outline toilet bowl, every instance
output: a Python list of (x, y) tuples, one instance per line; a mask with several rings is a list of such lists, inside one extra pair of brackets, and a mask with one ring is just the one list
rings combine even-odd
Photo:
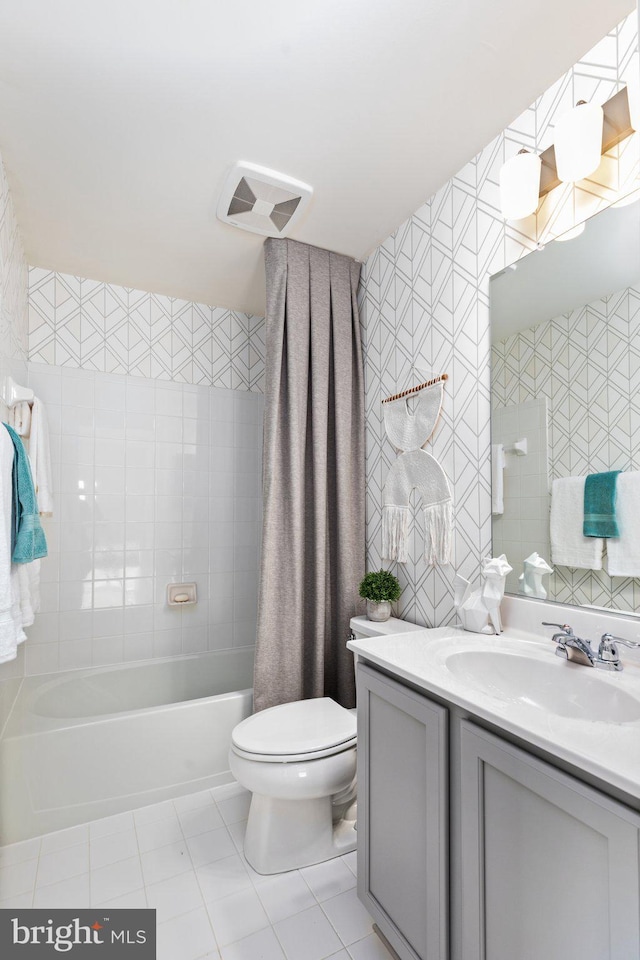
[(329, 698), (317, 698), (273, 707), (244, 720), (233, 731), (229, 758), (231, 771), (239, 783), (253, 793), (244, 844), (245, 856), (252, 867), (261, 874), (277, 873), (317, 863), (355, 850), (356, 838), (354, 816), (356, 761), (356, 718), (353, 712), (345, 709)]
[[(328, 697), (283, 704), (267, 709), (244, 720), (234, 728), (229, 756), (230, 769), (237, 781), (253, 793), (244, 842), (244, 853), (249, 864), (260, 874), (274, 874), (318, 863), (350, 852), (356, 847), (356, 711), (346, 710)], [(351, 619), (352, 636), (360, 638), (380, 636), (416, 629), (415, 625), (393, 618), (385, 622), (372, 622), (363, 617)]]

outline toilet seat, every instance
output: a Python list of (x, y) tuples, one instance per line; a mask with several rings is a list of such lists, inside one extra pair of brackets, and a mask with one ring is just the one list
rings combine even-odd
[(313, 760), (333, 755), (355, 747), (357, 740), (355, 715), (328, 698), (316, 698), (276, 706), (249, 717), (236, 726), (232, 735), (232, 749), (237, 755), (246, 759), (270, 763), (287, 763)]

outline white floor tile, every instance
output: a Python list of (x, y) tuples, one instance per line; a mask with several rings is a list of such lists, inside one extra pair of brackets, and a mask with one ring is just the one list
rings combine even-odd
[(85, 843), (89, 841), (89, 827), (87, 823), (42, 836), (41, 854), (49, 853), (70, 846), (81, 843)]
[(344, 855), (340, 858), (357, 878), (357, 851), (353, 851), (349, 853)]
[(89, 872), (89, 843), (82, 843), (48, 853), (44, 853), (40, 856), (36, 880), (36, 885), (40, 887), (57, 882), (85, 873)]
[(29, 891), (28, 893), (23, 893), (7, 899), (0, 900), (0, 909), (19, 909), (32, 907), (33, 897), (33, 892)]
[(188, 839), (187, 844), (194, 866), (198, 867), (232, 855), (237, 852), (228, 830), (224, 827)]
[(137, 856), (91, 871), (91, 892), (92, 904), (97, 904), (134, 891), (144, 886), (143, 878), (140, 863), (140, 858)]
[(194, 794), (190, 794), (174, 799), (173, 804), (179, 816), (183, 812), (208, 806), (214, 801), (210, 790), (206, 790)]
[(353, 888), (356, 883), (356, 878), (339, 857), (325, 862), (301, 869), (301, 874), (317, 899), (321, 902)]
[(351, 960), (351, 957), (345, 948), (336, 953), (331, 955), (327, 960)]
[(342, 945), (336, 933), (319, 906), (315, 906), (294, 916), (274, 924), (274, 930), (283, 947), (288, 960), (324, 960), (341, 949)]
[(225, 799), (216, 801), (225, 824), (231, 824), (247, 819), (251, 800), (251, 795), (247, 790), (241, 794)]
[(183, 839), (181, 842), (170, 844), (141, 854), (141, 859), (145, 885), (156, 883), (192, 869), (192, 864), (186, 843)]
[(243, 939), (260, 930), (269, 927), (269, 920), (254, 889), (250, 888), (212, 903), (207, 906), (217, 941), (220, 948), (239, 940)]
[(392, 956), (388, 951), (378, 936), (374, 932), (363, 939), (356, 942), (349, 946), (349, 952), (353, 960), (392, 960)]
[(98, 904), (92, 904), (96, 906), (103, 908), (109, 907), (130, 909), (137, 908), (146, 908), (148, 904), (145, 889), (144, 888), (122, 895)]
[(250, 936), (222, 948), (222, 960), (286, 960), (285, 955), (272, 929), (266, 928)]
[(216, 943), (206, 910), (201, 908), (158, 925), (157, 932), (157, 960), (195, 960), (205, 956), (213, 958), (219, 957)]
[(245, 819), (228, 825), (227, 829), (232, 838), (235, 845), (239, 851), (242, 851), (244, 846), (244, 839), (246, 832), (247, 821)]
[(130, 829), (110, 835), (93, 838), (90, 843), (90, 859), (91, 869), (95, 869), (138, 855), (138, 843), (135, 829)]
[(205, 902), (210, 903), (252, 888), (251, 881), (239, 856), (235, 853), (233, 856), (216, 861), (198, 868), (196, 873)]
[(369, 935), (372, 931), (373, 921), (359, 900), (355, 889), (351, 889), (329, 900), (323, 902), (322, 908), (340, 937), (343, 943), (347, 946)]
[(172, 801), (163, 801), (163, 802), (134, 810), (134, 818), (136, 825), (150, 823), (169, 818), (175, 818), (176, 814)]
[(214, 788), (210, 791), (211, 795), (216, 802), (247, 793), (246, 789), (240, 785), (237, 781), (234, 781)]
[(194, 837), (224, 826), (224, 822), (220, 813), (216, 805), (211, 801), (209, 806), (204, 806), (179, 813), (180, 826), (185, 837)]
[(298, 870), (286, 873), (262, 879), (260, 883), (256, 884), (256, 890), (272, 923), (282, 920), (315, 905), (315, 899)]
[(87, 908), (91, 905), (90, 900), (90, 881), (88, 873), (46, 886), (38, 888), (34, 894), (33, 906), (52, 909), (59, 908)]
[(157, 821), (137, 825), (136, 830), (140, 852), (144, 853), (167, 845), (182, 841), (183, 836), (177, 816), (174, 814), (171, 818), (167, 818)]
[(40, 837), (0, 847), (0, 867), (8, 866), (38, 858), (40, 851)]
[(90, 836), (91, 842), (92, 840), (113, 835), (117, 833), (127, 831), (133, 829), (134, 825), (134, 821), (133, 812), (129, 811), (98, 820), (94, 821), (89, 825)]
[(190, 871), (146, 887), (146, 891), (148, 906), (158, 911), (158, 922), (164, 921), (204, 906), (200, 887), (194, 871)]
[(0, 899), (6, 899), (13, 896), (32, 891), (35, 884), (38, 861), (36, 859), (0, 867)]

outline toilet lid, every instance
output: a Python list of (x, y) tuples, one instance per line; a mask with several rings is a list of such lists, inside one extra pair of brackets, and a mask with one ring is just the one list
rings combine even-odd
[(265, 710), (246, 719), (236, 726), (232, 734), (232, 743), (244, 753), (272, 756), (304, 755), (328, 750), (337, 746), (356, 741), (356, 716), (329, 698), (318, 698), (279, 705)]

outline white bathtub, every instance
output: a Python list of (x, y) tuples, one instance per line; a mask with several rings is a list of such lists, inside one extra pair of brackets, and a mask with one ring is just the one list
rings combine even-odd
[(247, 648), (126, 666), (122, 665), (25, 678), (0, 740), (0, 844), (5, 844), (228, 782), (231, 778), (227, 756), (232, 728), (252, 711), (253, 648)]

